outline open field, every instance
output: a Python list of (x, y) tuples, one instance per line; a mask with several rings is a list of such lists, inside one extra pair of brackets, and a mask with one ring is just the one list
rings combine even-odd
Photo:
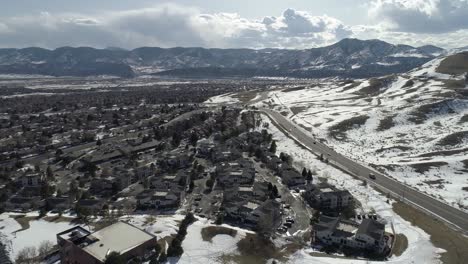
[(443, 263), (450, 264), (464, 264), (468, 258), (468, 238), (464, 236), (460, 233), (452, 230), (438, 220), (418, 211), (407, 205), (402, 203), (395, 203), (393, 207), (396, 213), (398, 213), (401, 217), (422, 229), (430, 235), (431, 242), (437, 247), (444, 249), (445, 253), (441, 253), (441, 259)]

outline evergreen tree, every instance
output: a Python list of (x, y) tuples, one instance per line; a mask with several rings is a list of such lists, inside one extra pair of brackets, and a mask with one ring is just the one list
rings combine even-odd
[(312, 170), (308, 170), (307, 174), (307, 178), (306, 178), (309, 183), (311, 183), (313, 180), (313, 175), (311, 171)]
[(191, 145), (195, 147), (197, 144), (198, 138), (199, 140), (197, 133), (193, 132), (192, 132), (190, 136), (190, 143), (193, 144)]
[(111, 252), (106, 258), (105, 262), (103, 263), (108, 264), (124, 264), (126, 263), (125, 258), (118, 253), (116, 252)]
[(276, 153), (277, 145), (276, 147), (276, 142), (273, 140), (271, 143), (269, 150), (271, 153)]
[(53, 180), (54, 177), (53, 172), (50, 166), (48, 166), (46, 170), (46, 175), (48, 180)]
[(305, 168), (304, 167), (302, 171), (302, 175), (305, 179), (307, 175), (307, 169)]
[(276, 185), (274, 185), (272, 191), (272, 192), (274, 196), (274, 197), (278, 197), (278, 193), (279, 193)]
[(175, 132), (172, 137), (172, 141), (171, 142), (173, 146), (174, 147), (178, 147), (180, 144), (181, 140), (180, 135), (176, 132)]

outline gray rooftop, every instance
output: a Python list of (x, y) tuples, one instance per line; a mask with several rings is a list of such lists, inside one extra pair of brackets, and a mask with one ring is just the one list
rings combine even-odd
[(91, 234), (92, 236), (99, 240), (83, 248), (83, 250), (100, 260), (104, 262), (107, 256), (111, 252), (115, 252), (122, 254), (154, 238), (152, 235), (124, 222), (118, 222)]
[(375, 239), (376, 240), (380, 240), (381, 236), (385, 229), (385, 225), (372, 219), (364, 219), (360, 225), (358, 229), (357, 234), (365, 234)]

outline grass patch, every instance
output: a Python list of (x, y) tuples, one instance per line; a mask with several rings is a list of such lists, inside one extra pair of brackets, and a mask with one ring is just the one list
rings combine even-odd
[(292, 254), (303, 247), (298, 244), (293, 243), (287, 244), (278, 249), (275, 244), (268, 239), (260, 237), (256, 234), (252, 234), (248, 233), (245, 238), (241, 239), (237, 244), (240, 255), (225, 255), (220, 258), (221, 263), (242, 263), (249, 264), (268, 263), (269, 260), (274, 259), (280, 262), (285, 262), (291, 254)]
[(358, 81), (348, 80), (346, 81), (344, 81), (342, 85), (343, 86), (348, 85), (342, 89), (344, 90), (342, 91), (346, 91), (348, 90), (356, 87), (360, 85), (362, 83)]
[[(461, 148), (463, 149), (448, 150), (438, 151), (426, 153), (418, 155), (418, 157), (425, 157), (442, 156), (451, 156), (459, 153), (463, 153), (468, 151), (468, 148)], [(468, 169), (468, 166), (467, 167)]]
[(462, 160), (462, 162), (464, 165), (464, 167), (468, 169), (468, 159), (464, 160)]
[(460, 124), (468, 122), (468, 114), (466, 114), (462, 116), (458, 122)]
[(359, 127), (365, 124), (369, 116), (365, 115), (359, 115), (361, 116), (356, 116), (349, 119), (344, 120), (330, 127), (329, 131), (330, 135), (336, 138), (340, 137), (344, 138), (346, 137), (345, 133), (349, 130), (350, 130), (356, 127)]
[(440, 140), (437, 144), (441, 146), (455, 146), (460, 144), (464, 142), (468, 137), (468, 131), (459, 131), (461, 132), (456, 132), (446, 136)]
[(361, 89), (357, 92), (358, 94), (371, 95), (375, 95), (380, 93), (382, 89), (383, 88), (384, 88), (394, 81), (397, 78), (393, 75), (389, 76), (388, 76), (380, 78), (371, 78), (369, 81), (369, 86), (367, 86)]
[(430, 235), (431, 241), (435, 246), (446, 250), (447, 251), (441, 254), (441, 259), (443, 263), (465, 263), (468, 258), (468, 238), (464, 237), (462, 233), (453, 230), (439, 220), (434, 218), (403, 203), (399, 202), (393, 204), (393, 210), (400, 216), (414, 225), (422, 229)]
[(449, 56), (443, 60), (441, 62), (437, 68), (436, 71), (440, 73), (449, 74), (462, 74), (468, 72), (468, 52), (464, 52), (460, 53)]
[(30, 221), (33, 221), (38, 219), (38, 217), (28, 217), (24, 215), (15, 215), (9, 217), (13, 218), (19, 225), (20, 223), (21, 229), (14, 231), (16, 232), (14, 233), (19, 232), (26, 230), (30, 228)]
[(407, 248), (408, 246), (408, 240), (406, 236), (402, 234), (396, 234), (396, 238), (395, 236), (396, 241), (393, 249), (392, 250), (393, 255), (397, 256), (401, 256)]
[(448, 165), (448, 163), (444, 162), (427, 162), (423, 163), (415, 163), (408, 165), (415, 169), (415, 171), (422, 174), (428, 171), (432, 168), (439, 167), (446, 165)]
[(290, 92), (297, 91), (305, 89), (305, 86), (300, 86), (298, 87), (293, 87), (284, 89), (281, 91), (285, 93)]
[(201, 230), (201, 235), (203, 240), (206, 241), (212, 242), (212, 238), (218, 235), (228, 235), (232, 237), (235, 237), (237, 233), (237, 230), (221, 226), (208, 226), (210, 227), (206, 227)]
[(151, 215), (147, 216), (146, 216), (144, 221), (144, 225), (150, 225), (156, 222), (156, 217)]
[(66, 223), (73, 222), (77, 220), (76, 218), (67, 217), (56, 215), (58, 216), (47, 216), (43, 218), (42, 219), (49, 222), (58, 223), (64, 222)]
[(432, 180), (424, 181), (423, 182), (429, 185), (439, 185), (445, 183), (444, 180), (440, 179), (436, 180)]
[(157, 240), (157, 244), (159, 244), (161, 248), (161, 252), (166, 252), (167, 250), (166, 245), (170, 245), (175, 236), (175, 235), (171, 236), (167, 236), (162, 238), (160, 238)]
[(457, 80), (451, 79), (447, 80), (443, 80), (443, 82), (446, 88), (453, 89), (457, 89), (466, 87), (465, 86), (465, 80), (461, 79)]
[(308, 108), (304, 106), (292, 106), (294, 107), (290, 107), (290, 110), (294, 113), (292, 114), (296, 115), (302, 112)]
[(408, 120), (416, 124), (421, 124), (428, 119), (428, 115), (436, 113), (440, 114), (447, 113), (455, 113), (455, 111), (451, 108), (450, 104), (451, 100), (445, 100), (437, 102), (428, 104), (427, 104), (420, 106), (413, 110), (410, 114), (411, 117), (408, 118)]
[(383, 148), (376, 150), (376, 153), (380, 153), (384, 152), (388, 150), (391, 150), (396, 149), (402, 151), (407, 151), (412, 149), (412, 147), (405, 146), (399, 145), (395, 146), (389, 147), (386, 148)]
[(237, 93), (233, 95), (232, 96), (232, 97), (237, 99), (243, 103), (248, 103), (252, 100), (257, 96), (257, 91), (246, 91), (248, 92), (243, 92)]
[(394, 119), (397, 115), (396, 114), (394, 115), (388, 116), (380, 120), (379, 124), (377, 128), (377, 131), (383, 131), (387, 130), (391, 128), (395, 125)]
[(402, 87), (403, 88), (408, 88), (413, 86), (415, 82), (411, 79), (410, 79), (407, 81), (406, 82)]

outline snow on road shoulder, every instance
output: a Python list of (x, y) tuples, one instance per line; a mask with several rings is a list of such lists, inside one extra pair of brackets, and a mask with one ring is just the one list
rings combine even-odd
[[(400, 256), (391, 258), (387, 263), (439, 263), (439, 254), (442, 250), (437, 248), (431, 243), (429, 235), (420, 228), (413, 226), (398, 215), (392, 210), (392, 206), (386, 202), (387, 198), (368, 186), (362, 186), (362, 182), (343, 172), (318, 160), (314, 154), (298, 145), (272, 124), (270, 119), (262, 114), (262, 120), (270, 125), (268, 127), (269, 132), (273, 134), (273, 139), (276, 140), (277, 148), (277, 152), (284, 152), (294, 157), (294, 162), (301, 167), (306, 167), (316, 172), (318, 176), (327, 178), (328, 182), (342, 189), (347, 189), (362, 205), (362, 213), (366, 213), (374, 211), (388, 222), (387, 229), (390, 229), (390, 223), (393, 223), (397, 234), (404, 234), (408, 240), (408, 247), (404, 253)], [(303, 250), (291, 257), (292, 263), (305, 263), (312, 260), (318, 263), (365, 263), (366, 261), (349, 262), (349, 260), (342, 260), (331, 258), (313, 257), (307, 254), (307, 250)], [(318, 180), (316, 175), (313, 180)]]

